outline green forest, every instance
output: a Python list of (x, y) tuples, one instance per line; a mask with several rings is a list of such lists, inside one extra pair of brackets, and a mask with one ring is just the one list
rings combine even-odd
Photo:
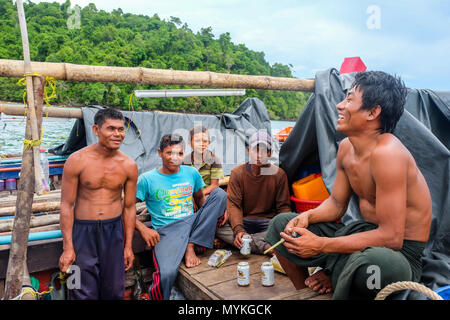
[[(265, 59), (264, 52), (251, 51), (243, 44), (234, 44), (229, 33), (223, 33), (217, 39), (211, 27), (205, 27), (196, 33), (177, 17), (171, 17), (167, 21), (158, 17), (156, 12), (153, 16), (125, 13), (119, 8), (108, 12), (98, 9), (92, 3), (83, 8), (71, 6), (70, 0), (62, 4), (55, 2), (42, 2), (38, 4), (29, 1), (24, 4), (30, 47), (31, 61), (64, 62), (77, 64), (152, 68), (197, 71), (209, 71), (222, 73), (292, 77), (291, 66), (280, 63), (269, 64)], [(271, 119), (297, 119), (310, 94), (302, 92), (255, 90), (249, 89), (244, 97), (231, 97), (144, 99), (133, 99), (134, 110), (158, 110), (215, 114), (234, 111), (246, 97), (256, 97), (262, 100), (267, 107)], [(97, 83), (57, 81), (56, 98), (51, 103), (72, 106), (78, 106), (94, 104), (128, 109), (130, 94), (136, 89), (165, 89), (188, 88), (184, 86), (143, 85), (124, 83)], [(23, 60), (23, 52), (16, 6), (12, 0), (0, 0), (0, 59)], [(0, 78), (0, 100), (22, 101), (23, 87), (17, 87), (17, 79)]]

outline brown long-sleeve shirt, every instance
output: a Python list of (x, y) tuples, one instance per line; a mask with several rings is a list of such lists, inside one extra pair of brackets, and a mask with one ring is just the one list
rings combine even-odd
[(270, 175), (256, 175), (252, 172), (248, 163), (246, 163), (232, 169), (227, 189), (228, 194), (227, 203), (227, 210), (229, 214), (230, 223), (235, 234), (241, 231), (245, 231), (243, 224), (243, 217), (260, 217), (271, 218), (277, 214), (291, 211), (290, 204), (290, 197), (287, 177), (283, 169), (276, 167), (278, 166), (271, 165), (274, 173)]

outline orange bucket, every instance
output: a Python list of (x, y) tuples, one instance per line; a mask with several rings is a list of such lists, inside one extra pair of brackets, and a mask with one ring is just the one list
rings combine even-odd
[(292, 187), (295, 198), (302, 200), (317, 201), (322, 201), (328, 198), (329, 194), (326, 188), (322, 179), (322, 174), (312, 174), (308, 176), (293, 183)]

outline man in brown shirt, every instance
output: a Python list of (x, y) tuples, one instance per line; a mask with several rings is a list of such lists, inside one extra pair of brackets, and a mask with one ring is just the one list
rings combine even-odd
[(227, 210), (229, 215), (229, 222), (217, 230), (216, 236), (223, 241), (240, 249), (242, 245), (242, 236), (248, 234), (252, 237), (251, 248), (252, 253), (261, 253), (269, 247), (264, 238), (271, 218), (277, 214), (291, 211), (289, 189), (286, 174), (282, 169), (268, 162), (272, 149), (272, 140), (265, 130), (260, 130), (251, 136), (247, 151), (250, 157), (250, 161), (233, 169), (231, 173), (228, 188)]

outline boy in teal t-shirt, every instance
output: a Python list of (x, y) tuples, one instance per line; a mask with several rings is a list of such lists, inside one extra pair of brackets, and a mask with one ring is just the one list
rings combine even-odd
[(197, 170), (193, 167), (181, 165), (178, 172), (174, 174), (166, 174), (162, 173), (156, 168), (139, 176), (137, 184), (137, 192), (136, 197), (142, 200), (145, 200), (151, 219), (152, 226), (156, 229), (182, 218), (186, 217), (194, 213), (192, 200), (195, 193), (202, 189), (205, 184)]
[[(206, 200), (202, 190), (204, 183), (198, 171), (193, 167), (181, 165), (184, 155), (184, 142), (181, 136), (168, 134), (162, 137), (158, 153), (162, 160), (162, 167), (150, 171), (143, 174), (138, 178), (136, 198), (136, 202), (145, 201), (151, 220), (152, 228), (147, 227), (144, 223), (136, 220), (136, 228), (148, 246), (153, 248), (152, 252), (155, 269), (153, 276), (153, 282), (149, 289), (149, 297), (153, 300), (169, 299), (171, 289), (178, 273), (178, 269), (183, 257), (187, 267), (194, 267), (202, 263), (196, 254), (212, 247), (218, 221), (221, 219), (226, 207), (226, 193), (220, 188), (214, 189)], [(199, 209), (194, 214), (193, 205), (194, 201)]]

